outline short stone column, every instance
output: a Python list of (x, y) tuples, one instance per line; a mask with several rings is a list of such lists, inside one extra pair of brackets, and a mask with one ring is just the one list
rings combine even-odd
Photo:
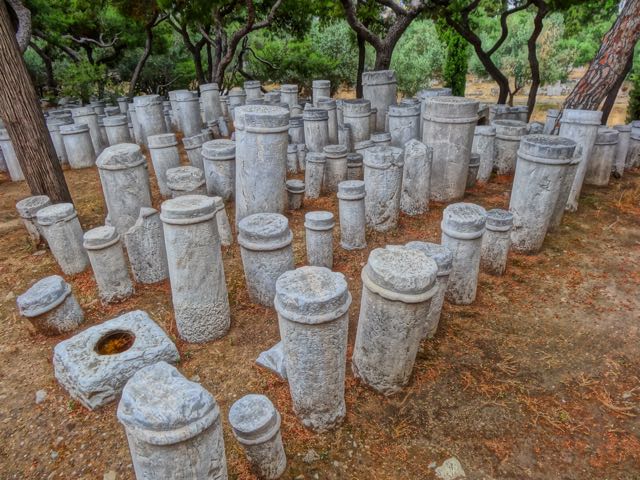
[(60, 133), (62, 137), (69, 165), (73, 169), (89, 168), (95, 164), (96, 156), (88, 125), (82, 124), (69, 124), (60, 127)]
[(168, 96), (171, 107), (171, 111), (172, 129), (176, 132), (181, 131), (180, 122), (179, 104), (176, 98), (177, 94), (181, 94), (185, 92), (191, 93), (187, 90), (173, 90), (168, 92)]
[(566, 207), (567, 211), (576, 211), (578, 207), (579, 198), (593, 147), (601, 121), (602, 111), (586, 110), (564, 109), (560, 122), (560, 127), (559, 136), (570, 139), (575, 141), (577, 145), (576, 149), (576, 153), (580, 153), (580, 159), (575, 174)]
[(248, 80), (244, 82), (244, 91), (246, 95), (246, 101), (255, 100), (262, 100), (263, 96), (261, 88), (261, 84), (259, 80)]
[(216, 213), (215, 215), (218, 232), (222, 246), (230, 246), (233, 242), (233, 237), (228, 215), (227, 215), (223, 199), (217, 195), (213, 197)]
[(500, 209), (487, 210), (486, 229), (482, 239), (481, 258), (481, 266), (484, 271), (493, 275), (499, 276), (504, 274), (507, 263), (508, 255), (511, 245), (511, 231), (513, 224), (513, 214), (508, 211)]
[(86, 125), (89, 129), (91, 139), (96, 155), (99, 155), (105, 147), (102, 142), (101, 138), (100, 129), (98, 122), (98, 118), (93, 108), (89, 106), (77, 107), (72, 110), (72, 114), (75, 125)]
[(281, 418), (279, 413), (268, 398), (263, 395), (249, 394), (236, 401), (231, 407), (229, 413), (229, 420), (234, 436), (241, 445), (253, 470), (260, 479), (274, 480), (280, 477), (286, 469), (287, 462), (280, 431)]
[(109, 224), (114, 226), (119, 234), (124, 234), (137, 220), (141, 207), (151, 207), (151, 199), (149, 178), (146, 159), (142, 154), (139, 146), (134, 144), (120, 144), (106, 148), (96, 161), (99, 173), (108, 213)]
[(314, 106), (319, 106), (318, 103), (320, 99), (325, 98), (331, 98), (331, 87), (330, 80), (312, 80), (312, 102)]
[(90, 262), (83, 245), (83, 232), (75, 210), (72, 203), (61, 203), (44, 207), (37, 212), (36, 219), (43, 235), (53, 255), (63, 272), (68, 275), (73, 275), (84, 271)]
[(121, 115), (126, 115), (128, 110), (128, 106), (129, 98), (127, 97), (119, 97), (116, 99)]
[(219, 126), (219, 120), (215, 119), (213, 120), (209, 120), (207, 123), (207, 127), (213, 139), (218, 139), (222, 136), (221, 133)]
[(492, 123), (495, 128), (496, 133), (495, 138), (495, 152), (494, 167), (499, 175), (505, 175), (514, 173), (517, 154), (521, 139), (526, 133), (526, 123), (515, 120), (497, 120)]
[(37, 222), (37, 212), (46, 207), (52, 205), (49, 197), (45, 195), (34, 196), (28, 197), (16, 203), (16, 209), (23, 223), (31, 241), (36, 245), (40, 243), (42, 235)]
[(431, 303), (424, 327), (422, 338), (432, 338), (436, 333), (439, 323), (448, 283), (453, 263), (453, 254), (449, 248), (438, 244), (419, 241), (413, 241), (406, 244), (406, 248), (415, 249), (421, 251), (434, 261), (437, 266), (436, 287), (436, 291), (431, 300)]
[(300, 144), (296, 144), (296, 152), (298, 164), (298, 170), (301, 172), (305, 172), (306, 166), (306, 156), (307, 152), (306, 145), (303, 143), (298, 143)]
[(289, 122), (289, 127), (288, 131), (290, 144), (305, 144), (304, 127), (303, 115), (295, 115), (290, 117)]
[(280, 87), (280, 98), (281, 102), (288, 104), (290, 108), (291, 108), (299, 105), (298, 96), (298, 85), (290, 84), (282, 84)]
[(137, 119), (137, 115), (135, 109), (135, 107), (132, 102), (129, 107), (128, 114), (131, 124), (130, 135), (133, 130), (132, 138), (135, 143), (142, 144), (142, 133), (140, 124)]
[(476, 185), (477, 180), (477, 176), (480, 165), (480, 154), (472, 152), (470, 156), (466, 187), (467, 189), (472, 188)]
[(291, 244), (293, 237), (287, 218), (282, 215), (274, 213), (260, 213), (247, 216), (238, 223), (238, 242), (241, 248), (241, 254), (247, 287), (251, 301), (273, 308), (274, 297), (276, 292), (276, 280), (285, 272), (294, 269), (293, 253)]
[(84, 322), (84, 313), (72, 292), (70, 285), (65, 282), (63, 278), (57, 275), (52, 275), (39, 280), (24, 293), (17, 298), (17, 303), (20, 314), (28, 320), (38, 332), (47, 336), (55, 336), (73, 331)]
[(630, 169), (636, 167), (640, 165), (640, 121), (633, 121), (631, 124), (631, 129), (629, 146), (629, 150), (627, 155), (626, 164), (626, 169)]
[(366, 191), (365, 204), (366, 224), (378, 232), (384, 232), (396, 227), (399, 215), (403, 172), (403, 150), (395, 147), (373, 147), (366, 150), (364, 157), (364, 179)]
[(559, 194), (548, 226), (547, 231), (553, 231), (561, 225), (564, 214), (577, 168), (581, 159), (580, 153), (578, 152), (576, 147), (572, 161), (561, 171), (561, 180), (559, 190)]
[(192, 166), (204, 171), (204, 162), (201, 153), (203, 144), (210, 139), (207, 136), (201, 133), (199, 133), (190, 137), (183, 137), (182, 142), (189, 161)]
[(477, 182), (484, 184), (490, 179), (494, 164), (495, 154), (496, 128), (491, 125), (479, 125), (475, 127), (472, 147), (472, 151), (480, 155), (480, 162), (477, 175)]
[(180, 156), (177, 146), (178, 142), (175, 134), (171, 133), (153, 135), (147, 138), (149, 151), (160, 193), (162, 197), (171, 197), (171, 191), (167, 182), (167, 171), (170, 169), (180, 167)]
[(373, 142), (374, 146), (391, 146), (391, 137), (390, 133), (386, 132), (379, 132), (371, 135), (371, 141)]
[(124, 235), (124, 241), (134, 279), (137, 283), (150, 284), (162, 281), (168, 277), (168, 269), (163, 230), (158, 211), (150, 207), (142, 207), (137, 221)]
[(305, 184), (303, 181), (296, 179), (291, 179), (286, 181), (286, 188), (288, 196), (288, 206), (289, 210), (296, 210), (302, 208), (303, 199), (305, 191)]
[(328, 121), (328, 114), (326, 110), (319, 108), (309, 108), (304, 110), (303, 115), (305, 144), (309, 152), (322, 152), (324, 147), (329, 144)]
[(119, 235), (113, 226), (102, 226), (90, 230), (85, 233), (83, 246), (87, 251), (97, 285), (100, 298), (103, 303), (109, 303), (118, 302), (131, 296), (134, 292), (133, 286), (129, 276), (128, 268)]
[(305, 197), (310, 199), (319, 198), (321, 192), (326, 162), (326, 157), (324, 153), (311, 152), (306, 155), (305, 180)]
[(337, 192), (339, 183), (347, 179), (347, 149), (342, 145), (326, 145), (323, 150), (326, 158), (326, 162), (324, 170), (324, 180), (323, 187), (326, 192)]
[(155, 94), (133, 97), (137, 119), (140, 125), (142, 136), (142, 144), (147, 145), (147, 140), (149, 136), (162, 134), (167, 132), (166, 124), (164, 118), (162, 99), (159, 95)]
[(122, 143), (133, 143), (129, 132), (127, 116), (121, 115), (117, 115), (115, 116), (108, 116), (103, 121), (109, 145), (116, 145)]
[(425, 320), (428, 315), (433, 297), (437, 291), (436, 283), (437, 267), (436, 262), (420, 251), (398, 246), (389, 246), (372, 250), (362, 273), (363, 285), (360, 312), (352, 360), (352, 368), (355, 376), (374, 389), (386, 395), (396, 393), (409, 382), (419, 346), (425, 331)]
[[(15, 151), (7, 130), (0, 125), (0, 150), (2, 151), (2, 155), (7, 167), (8, 172), (11, 180), (15, 182), (24, 180), (24, 175), (21, 167), (17, 159)], [(64, 126), (61, 126), (61, 132)]]
[(622, 177), (625, 169), (626, 159), (629, 149), (631, 126), (629, 125), (617, 125), (612, 128), (618, 131), (618, 142), (616, 146), (615, 157), (614, 161), (613, 172), (620, 177)]
[(511, 235), (514, 250), (526, 253), (537, 253), (541, 248), (559, 199), (567, 169), (572, 162), (576, 148), (576, 142), (564, 137), (545, 135), (528, 135), (521, 142), (512, 189), (509, 210), (514, 214), (514, 223)]
[(397, 96), (397, 82), (394, 70), (380, 70), (378, 71), (362, 72), (363, 97), (371, 101), (371, 107), (377, 109), (376, 118), (376, 131), (385, 131), (385, 118), (389, 106), (396, 104)]
[(174, 168), (167, 169), (167, 185), (171, 193), (171, 197), (175, 198), (186, 195), (206, 195), (206, 183), (203, 171), (196, 167), (190, 166), (183, 166)]
[(338, 125), (338, 144), (346, 146), (348, 152), (352, 152), (354, 148), (351, 131), (351, 126), (348, 124)]
[(175, 99), (177, 106), (179, 118), (179, 125), (185, 139), (201, 133), (202, 127), (202, 119), (200, 109), (199, 98), (189, 91), (185, 90), (176, 92)]
[(326, 431), (340, 424), (346, 413), (344, 394), (348, 327), (348, 310), (351, 303), (351, 296), (344, 276), (322, 267), (306, 266), (283, 274), (277, 281), (275, 307), (278, 314), (279, 329), (282, 341), (289, 386), (294, 411), (304, 426), (316, 431)]
[(287, 147), (287, 166), (286, 166), (288, 174), (296, 174), (298, 170), (297, 146), (298, 145), (290, 143)]
[(334, 99), (330, 98), (318, 98), (316, 101), (314, 96), (314, 105), (317, 105), (317, 108), (323, 109), (327, 111), (328, 119), (328, 144), (338, 144), (338, 125), (337, 118), (336, 103)]
[(388, 109), (388, 114), (389, 132), (391, 136), (391, 145), (402, 149), (408, 141), (413, 139), (418, 140), (422, 138), (420, 134), (420, 104), (415, 105), (390, 105)]
[(546, 118), (543, 129), (543, 134), (552, 134), (556, 124), (559, 113), (560, 110), (554, 109), (547, 110)]
[(103, 148), (109, 145), (109, 143), (108, 139), (104, 125), (104, 120), (106, 117), (106, 115), (98, 115), (98, 121), (101, 143), (103, 146)]
[(46, 124), (56, 152), (58, 159), (61, 164), (67, 164), (68, 162), (63, 140), (60, 131), (60, 127), (63, 125), (73, 124), (73, 120), (66, 118), (54, 118), (47, 119)]
[(215, 216), (216, 212), (215, 202), (213, 198), (200, 195), (186, 195), (163, 202), (161, 208), (161, 219), (163, 224), (171, 290), (177, 328), (180, 338), (191, 343), (203, 343), (223, 337), (228, 331), (230, 324), (230, 311), (219, 237)]
[(584, 182), (586, 185), (604, 186), (608, 185), (615, 158), (616, 150), (619, 139), (619, 135), (617, 130), (606, 128), (599, 128), (594, 145), (589, 160)]
[(228, 96), (229, 113), (232, 119), (235, 120), (235, 108), (246, 105), (246, 94), (243, 89), (238, 87), (234, 87), (229, 91)]
[(235, 193), (235, 168), (236, 146), (235, 142), (227, 139), (218, 139), (207, 142), (203, 144), (201, 153), (204, 165), (204, 169), (207, 191), (209, 195), (219, 196), (225, 201), (233, 200)]
[(363, 180), (363, 156), (359, 153), (348, 153), (347, 156), (347, 180)]
[(423, 143), (433, 148), (433, 157), (430, 195), (433, 200), (445, 202), (463, 198), (466, 185), (469, 157), (473, 140), (474, 131), (477, 121), (478, 102), (469, 98), (440, 96), (429, 98), (426, 102), (424, 117)]
[(428, 210), (432, 158), (432, 150), (421, 142), (415, 139), (409, 139), (404, 146), (404, 161), (400, 207), (402, 211), (408, 215), (416, 215), (424, 213)]
[(527, 124), (527, 134), (542, 134), (544, 129), (544, 124), (540, 122), (530, 122), (528, 123)]
[(439, 96), (452, 96), (452, 92), (451, 88), (445, 88), (430, 88), (421, 90), (416, 93), (416, 97), (420, 102), (421, 107), (420, 114), (420, 135), (419, 139), (423, 138), (424, 115), (426, 107), (426, 102), (428, 98)]
[(200, 102), (203, 108), (205, 121), (208, 122), (213, 120), (217, 121), (222, 114), (222, 111), (220, 103), (219, 87), (217, 83), (210, 83), (208, 84), (203, 84), (199, 86), (200, 94)]
[(305, 228), (306, 243), (307, 261), (309, 265), (324, 267), (331, 269), (333, 265), (333, 229), (335, 225), (334, 217), (332, 213), (327, 211), (313, 211), (305, 214), (305, 220), (304, 224)]
[(349, 125), (351, 129), (351, 137), (354, 145), (359, 142), (370, 139), (371, 134), (370, 125), (371, 101), (366, 99), (352, 99), (350, 100), (343, 100), (342, 105), (343, 119), (343, 123)]
[(358, 180), (347, 180), (339, 184), (339, 189), (337, 195), (339, 202), (340, 234), (340, 243), (342, 248), (346, 250), (366, 249), (365, 193), (365, 185), (364, 181)]
[(278, 88), (277, 90), (273, 90), (265, 93), (263, 97), (265, 101), (266, 104), (278, 104), (281, 102), (281, 98), (280, 91)]
[(227, 471), (222, 424), (219, 408), (213, 396), (198, 383), (188, 381), (175, 367), (161, 361), (137, 371), (129, 380), (124, 387), (117, 411), (117, 418), (125, 428), (135, 474), (138, 479), (164, 479), (181, 480), (212, 479), (227, 480)]
[(441, 244), (449, 249), (453, 254), (453, 264), (447, 287), (446, 297), (449, 302), (456, 305), (467, 305), (475, 302), (480, 264), (482, 242), (486, 221), (486, 213), (485, 209), (477, 205), (469, 203), (456, 203), (446, 207), (443, 213), (443, 219), (441, 223)]

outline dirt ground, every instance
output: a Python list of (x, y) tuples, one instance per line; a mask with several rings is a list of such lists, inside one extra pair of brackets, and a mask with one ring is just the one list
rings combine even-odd
[[(578, 213), (566, 215), (562, 227), (547, 237), (541, 254), (530, 256), (511, 254), (508, 269), (503, 278), (481, 274), (477, 302), (464, 308), (445, 304), (438, 335), (422, 344), (410, 385), (398, 395), (386, 398), (357, 382), (351, 374), (350, 359), (357, 323), (361, 290), (360, 272), (372, 248), (415, 240), (439, 241), (443, 205), (433, 204), (429, 213), (415, 217), (401, 216), (398, 229), (386, 234), (369, 233), (367, 250), (350, 252), (340, 249), (335, 234), (334, 270), (345, 273), (353, 298), (350, 320), (346, 394), (347, 416), (341, 427), (325, 435), (306, 431), (293, 414), (287, 383), (253, 363), (258, 354), (279, 340), (275, 311), (248, 302), (238, 245), (222, 249), (233, 319), (227, 337), (205, 345), (189, 345), (177, 339), (168, 282), (149, 286), (137, 285), (135, 297), (117, 305), (101, 306), (91, 270), (67, 278), (85, 311), (88, 327), (134, 309), (143, 309), (169, 333), (183, 357), (177, 368), (212, 392), (221, 407), (230, 479), (254, 479), (227, 422), (230, 405), (246, 393), (265, 393), (282, 413), (282, 431), (289, 464), (285, 479), (435, 479), (434, 467), (454, 455), (471, 479), (640, 479), (640, 334), (640, 171), (612, 181), (608, 188), (585, 187)], [(14, 203), (29, 194), (25, 182), (12, 183), (0, 175), (0, 425), (0, 479), (74, 479), (134, 479), (125, 433), (115, 417), (116, 403), (91, 413), (70, 398), (54, 379), (51, 362), (53, 348), (62, 338), (48, 338), (34, 332), (29, 323), (17, 314), (14, 298), (43, 276), (61, 273), (50, 253), (31, 246), (15, 212)], [(97, 170), (91, 169), (65, 172), (84, 230), (103, 224), (105, 211)], [(497, 177), (485, 186), (469, 190), (465, 199), (488, 208), (508, 207), (511, 177)], [(336, 198), (325, 196), (288, 215), (293, 230), (296, 266), (305, 265), (303, 216), (306, 211), (325, 209), (338, 213)], [(35, 392), (42, 389), (48, 394), (43, 403), (35, 404)], [(156, 208), (160, 198), (152, 177)]]

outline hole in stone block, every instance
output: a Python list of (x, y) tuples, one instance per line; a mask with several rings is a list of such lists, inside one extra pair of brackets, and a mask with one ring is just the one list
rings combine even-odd
[(95, 350), (99, 355), (113, 355), (121, 353), (129, 349), (133, 344), (135, 340), (135, 336), (131, 333), (126, 331), (113, 331), (103, 337), (96, 343)]

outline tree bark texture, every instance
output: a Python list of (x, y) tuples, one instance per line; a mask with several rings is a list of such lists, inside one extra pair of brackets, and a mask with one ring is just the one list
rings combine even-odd
[(602, 124), (605, 125), (607, 124), (608, 118), (614, 105), (619, 91), (626, 78), (631, 71), (633, 67), (633, 55), (631, 55), (628, 60), (627, 65), (623, 74), (619, 76), (618, 80), (609, 92), (603, 104), (602, 109)]

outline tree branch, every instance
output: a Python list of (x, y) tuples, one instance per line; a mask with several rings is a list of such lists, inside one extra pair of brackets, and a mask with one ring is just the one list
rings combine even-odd
[(17, 19), (18, 23), (16, 33), (16, 39), (21, 52), (25, 51), (29, 45), (31, 37), (32, 22), (31, 17), (31, 12), (22, 4), (20, 0), (6, 0), (7, 7), (13, 11)]
[(353, 30), (354, 30), (377, 50), (382, 47), (382, 43), (381, 39), (365, 26), (357, 17), (355, 5), (352, 0), (341, 0), (342, 5), (346, 15), (347, 21)]
[(509, 16), (519, 11), (523, 10), (527, 8), (532, 4), (531, 0), (529, 0), (521, 5), (508, 10), (503, 11), (500, 17), (501, 35), (494, 45), (486, 52), (490, 56), (497, 51), (507, 38), (508, 34), (508, 26), (507, 21)]
[(66, 54), (76, 63), (81, 60), (79, 53), (65, 45), (57, 41), (46, 36), (46, 34), (38, 29), (34, 29), (32, 32), (35, 37), (39, 38), (47, 43), (56, 47), (63, 51)]
[(105, 42), (103, 32), (99, 36), (99, 40), (87, 37), (76, 37), (70, 34), (64, 35), (63, 38), (69, 38), (74, 42), (80, 45), (93, 44), (100, 48), (108, 48), (113, 47), (120, 37), (116, 34), (110, 42)]

